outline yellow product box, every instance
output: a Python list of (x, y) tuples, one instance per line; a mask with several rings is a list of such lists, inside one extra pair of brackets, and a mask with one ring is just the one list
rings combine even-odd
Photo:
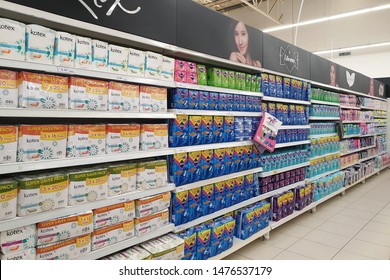
[(106, 152), (107, 154), (116, 153), (125, 153), (133, 151), (139, 151), (140, 141), (140, 124), (107, 124)]
[(137, 163), (131, 163), (127, 164), (112, 166), (108, 167), (109, 174), (108, 185), (108, 196), (110, 197), (134, 191), (136, 190), (137, 176)]
[(108, 82), (96, 80), (80, 78), (75, 77), (71, 77), (69, 83), (69, 109), (88, 110), (107, 111), (108, 103)]
[(155, 129), (155, 124), (141, 124), (140, 133), (140, 149), (141, 151), (154, 150), (156, 147), (156, 141), (154, 133)]
[(17, 145), (18, 131), (18, 127), (16, 126), (0, 126), (0, 164), (3, 163), (12, 163), (16, 162), (17, 158)]
[(19, 177), (18, 179), (17, 216), (25, 216), (38, 213), (65, 207), (68, 205), (68, 175), (60, 174), (52, 174), (28, 177), (27, 176)]
[(3, 108), (17, 108), (18, 106), (18, 76), (17, 72), (6, 70), (1, 69), (0, 72), (0, 107)]
[(140, 112), (167, 112), (167, 90), (166, 88), (162, 88), (149, 86), (141, 86), (140, 89)]
[(87, 234), (93, 232), (93, 216), (92, 211), (88, 211), (88, 212), (72, 215), (65, 217), (60, 218), (38, 223), (37, 226), (37, 246), (49, 244), (61, 241), (71, 238)]
[(181, 260), (184, 256), (184, 240), (174, 234), (168, 234), (153, 240), (142, 243), (140, 246), (151, 253), (152, 260)]
[(136, 236), (140, 236), (156, 231), (161, 228), (169, 224), (169, 211), (167, 208), (166, 210), (156, 213), (146, 217), (140, 218), (135, 218), (135, 232)]
[(18, 132), (18, 146), (17, 161), (22, 162), (40, 160), (59, 159), (64, 158), (66, 154), (67, 137), (68, 125), (20, 125)]
[(6, 254), (1, 253), (0, 256), (0, 260), (35, 260), (36, 258), (36, 249), (34, 248), (30, 248), (25, 250), (14, 252), (13, 252)]
[(98, 124), (96, 125), (69, 125), (68, 130), (68, 134), (67, 149), (66, 153), (67, 157), (80, 157), (101, 155), (105, 154), (106, 142), (106, 124)]
[(14, 218), (16, 217), (17, 207), (17, 189), (18, 185), (17, 181), (13, 180), (0, 180), (0, 220), (4, 220)]
[(139, 112), (140, 95), (139, 90), (139, 86), (130, 84), (114, 82), (109, 82), (109, 97), (108, 110), (111, 111)]
[(77, 237), (63, 241), (58, 242), (53, 244), (38, 246), (36, 250), (36, 259), (41, 260), (65, 260), (74, 259), (81, 256), (88, 254), (91, 250), (91, 234), (81, 236)]
[(170, 205), (171, 198), (171, 194), (170, 192), (166, 192), (166, 193), (139, 199), (135, 201), (136, 209), (136, 217), (139, 218), (149, 216), (168, 208)]
[(120, 242), (124, 240), (129, 239), (135, 236), (134, 229), (134, 219), (129, 221), (123, 222), (113, 225), (99, 229), (93, 231), (92, 236), (92, 251)]
[(156, 188), (158, 188), (163, 187), (168, 185), (168, 179), (167, 164), (166, 160), (159, 160), (154, 162), (156, 177)]
[(156, 149), (167, 149), (168, 147), (168, 125), (166, 124), (155, 124), (154, 127), (155, 148)]
[(36, 238), (37, 240), (36, 225), (34, 224), (32, 225), (19, 227), (11, 230), (3, 231), (0, 234), (0, 248), (2, 253), (8, 255), (6, 254), (22, 251), (36, 247)]
[(97, 229), (109, 226), (126, 221), (134, 219), (135, 215), (135, 205), (134, 201), (126, 202), (108, 206), (93, 210), (93, 225), (94, 229)]

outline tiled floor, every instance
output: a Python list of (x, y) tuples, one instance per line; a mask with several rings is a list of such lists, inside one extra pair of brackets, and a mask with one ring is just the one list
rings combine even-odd
[(266, 259), (285, 260), (306, 260), (310, 259), (327, 260), (331, 259), (340, 260), (368, 260), (375, 259), (390, 260), (390, 170), (386, 169), (381, 174), (370, 177), (365, 184), (358, 184), (346, 191), (346, 195), (335, 197), (318, 206), (316, 213), (305, 213), (272, 231), (269, 240), (257, 240), (227, 257), (226, 260)]

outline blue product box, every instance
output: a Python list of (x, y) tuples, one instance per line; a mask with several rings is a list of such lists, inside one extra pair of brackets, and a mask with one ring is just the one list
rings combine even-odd
[(172, 197), (173, 204), (172, 213), (172, 221), (175, 225), (176, 226), (187, 223), (189, 221), (189, 217), (188, 196), (188, 191), (182, 191), (184, 192), (174, 193)]
[(200, 109), (200, 96), (199, 91), (195, 90), (189, 90), (188, 99), (188, 109), (193, 109), (197, 110)]
[(209, 110), (213, 110), (218, 111), (219, 109), (219, 93), (215, 92), (210, 92), (209, 105)]
[(189, 116), (188, 135), (188, 146), (198, 145), (202, 144), (202, 131), (201, 133), (202, 125), (202, 117), (200, 116)]
[(231, 217), (232, 216), (228, 216), (223, 219), (224, 226), (224, 242), (223, 251), (225, 251), (229, 249), (233, 246), (233, 241), (236, 224), (236, 220)]
[(244, 201), (244, 176), (241, 176), (234, 178), (235, 189), (234, 193), (235, 192), (236, 203), (240, 203), (240, 202)]
[(275, 80), (276, 86), (276, 97), (281, 98), (283, 98), (283, 80), (281, 76), (276, 76)]
[(224, 142), (224, 132), (223, 128), (224, 124), (224, 117), (222, 116), (214, 116), (213, 119), (212, 131), (213, 135), (213, 143), (220, 143)]
[(202, 110), (209, 110), (210, 99), (210, 95), (209, 92), (205, 91), (199, 91), (199, 109)]
[(204, 180), (209, 179), (213, 177), (213, 150), (204, 150), (202, 151), (201, 162), (201, 171), (202, 169), (201, 175), (201, 179)]
[(189, 192), (188, 200), (189, 216), (189, 221), (192, 221), (202, 216), (203, 213), (201, 197), (201, 187), (197, 187), (199, 188), (190, 189)]
[(233, 164), (234, 148), (226, 148), (225, 151), (225, 156), (224, 160), (225, 166), (225, 173), (226, 175), (232, 173), (233, 173), (232, 168), (233, 168)]
[(293, 99), (297, 99), (298, 85), (298, 80), (294, 79), (291, 79), (291, 93), (290, 98)]
[(254, 103), (254, 98), (256, 97), (249, 96), (245, 96), (245, 110), (246, 112), (250, 112), (254, 111), (255, 106)]
[(260, 154), (258, 148), (254, 145), (253, 144), (252, 149), (250, 156), (249, 169), (253, 169), (259, 167), (260, 167)]
[(218, 182), (214, 184), (214, 212), (225, 208), (225, 184), (222, 180), (222, 182)]
[(217, 177), (225, 175), (225, 164), (224, 160), (225, 156), (225, 149), (223, 148), (219, 149), (214, 149), (213, 158), (213, 177)]
[(222, 111), (228, 111), (227, 108), (228, 98), (228, 94), (226, 93), (219, 93), (218, 106), (219, 110)]
[(252, 198), (253, 190), (254, 180), (253, 182), (254, 178), (253, 174), (249, 174), (245, 176), (244, 177), (244, 182), (245, 196), (245, 200)]
[(254, 204), (252, 207), (254, 214), (252, 229), (253, 230), (253, 234), (257, 233), (260, 230), (261, 226), (261, 212), (262, 206), (260, 205), (264, 202), (262, 200), (261, 202)]
[(201, 130), (202, 136), (202, 144), (212, 144), (213, 142), (212, 126), (213, 122), (213, 116), (202, 116)]
[(233, 205), (234, 205), (233, 202), (234, 196), (233, 198), (235, 185), (233, 179), (229, 179), (224, 181), (225, 187), (225, 207), (227, 208)]
[(234, 150), (233, 158), (232, 158), (231, 173), (235, 173), (240, 171), (239, 169), (240, 165), (242, 152), (242, 148), (238, 147), (235, 147)]
[(223, 130), (224, 142), (233, 142), (235, 139), (235, 117), (233, 116), (225, 116), (224, 119)]
[(227, 100), (225, 110), (228, 111), (233, 111), (234, 97), (234, 95), (232, 94), (226, 94), (227, 98)]
[(170, 90), (170, 101), (171, 108), (178, 109), (188, 109), (188, 97), (189, 93), (188, 89), (185, 89), (178, 88)]
[(276, 97), (276, 79), (275, 75), (271, 74), (269, 74), (269, 96), (274, 97)]
[(207, 260), (210, 256), (210, 252), (211, 248), (210, 247), (211, 233), (211, 229), (206, 227), (205, 225), (201, 225), (196, 227), (197, 237), (196, 245), (197, 251), (197, 260)]
[(265, 202), (262, 208), (262, 220), (261, 225), (262, 229), (267, 228), (265, 227), (269, 226), (269, 222), (271, 217), (271, 204), (269, 202)]
[(255, 197), (260, 195), (261, 194), (260, 189), (260, 183), (258, 175), (258, 173), (254, 173), (253, 176), (254, 176), (253, 189), (253, 195), (251, 196)]
[(188, 116), (186, 115), (177, 115), (177, 119), (170, 119), (169, 122), (169, 137), (170, 147), (178, 147), (187, 146), (188, 144)]
[(283, 77), (283, 98), (285, 98), (290, 99), (291, 97), (290, 98), (291, 88), (291, 79), (286, 77)]
[(252, 107), (254, 112), (262, 112), (261, 99), (260, 97), (253, 97), (253, 105)]
[(214, 211), (214, 186), (215, 185), (211, 184), (202, 187), (202, 216), (208, 215), (213, 213)]
[(248, 238), (253, 235), (253, 226), (254, 212), (252, 208), (246, 208), (244, 209), (240, 209), (237, 214), (237, 220), (235, 236), (240, 239), (244, 240)]
[(201, 180), (201, 171), (202, 173), (201, 164), (201, 155), (202, 155), (201, 151), (196, 151), (194, 152), (188, 152), (187, 168), (187, 172), (188, 178), (187, 183), (191, 183), (196, 182)]
[(246, 96), (244, 95), (239, 95), (239, 105), (240, 107), (238, 111), (245, 111), (246, 109)]
[(250, 156), (252, 152), (252, 146), (248, 145), (249, 146), (243, 146), (243, 150), (241, 158), (241, 162), (242, 166), (240, 169), (242, 170), (246, 170), (249, 169), (250, 161)]
[(194, 228), (191, 228), (179, 234), (179, 235), (184, 241), (184, 256), (181, 260), (196, 260), (197, 258), (197, 249), (196, 251), (197, 245), (197, 234)]
[(188, 180), (187, 162), (188, 158), (187, 157), (187, 153), (179, 153), (168, 157), (170, 158), (169, 159), (169, 166), (170, 178), (170, 182), (172, 182), (177, 186), (179, 186), (187, 184)]
[(211, 235), (210, 246), (211, 248), (210, 253), (210, 257), (213, 257), (223, 252), (223, 248), (222, 245), (224, 231), (225, 227), (223, 222), (221, 221), (217, 221), (219, 222), (214, 222), (209, 225), (209, 226), (211, 230)]
[(232, 110), (235, 111), (240, 111), (240, 95), (236, 94), (234, 94), (233, 97), (233, 101)]
[(264, 95), (265, 96), (270, 96), (269, 91), (269, 78), (268, 74), (264, 73), (262, 73), (261, 76), (261, 91)]

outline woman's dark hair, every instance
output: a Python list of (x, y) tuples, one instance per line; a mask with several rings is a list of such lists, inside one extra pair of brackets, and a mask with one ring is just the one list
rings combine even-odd
[[(256, 30), (254, 28), (244, 24), (247, 30), (248, 36), (248, 52), (253, 60), (258, 60), (260, 61), (261, 59), (258, 54), (260, 54), (261, 46), (261, 40), (260, 34), (256, 34)], [(235, 41), (235, 29), (239, 21), (233, 21), (230, 25), (228, 33), (228, 46), (229, 51), (227, 55), (228, 58), (232, 52), (238, 52), (237, 47)], [(256, 52), (256, 49), (260, 50)]]

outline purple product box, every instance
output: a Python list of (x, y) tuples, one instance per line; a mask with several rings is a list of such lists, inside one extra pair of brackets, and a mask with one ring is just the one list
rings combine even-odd
[(199, 109), (202, 110), (209, 110), (210, 97), (210, 93), (206, 91), (199, 91)]
[(215, 92), (210, 92), (210, 96), (209, 100), (210, 102), (209, 106), (209, 110), (219, 110), (219, 93)]
[(254, 102), (254, 97), (250, 96), (245, 96), (245, 111), (248, 112), (253, 112), (255, 107)]
[(219, 93), (219, 95), (218, 106), (220, 111), (228, 111), (227, 108), (228, 98), (228, 94), (226, 93)]
[(246, 107), (246, 97), (247, 96), (243, 95), (238, 96), (240, 97), (240, 103), (239, 101), (240, 107), (239, 111), (245, 111)]
[(190, 109), (194, 109), (198, 110), (200, 106), (200, 98), (199, 91), (195, 90), (189, 90), (188, 99), (188, 108)]

